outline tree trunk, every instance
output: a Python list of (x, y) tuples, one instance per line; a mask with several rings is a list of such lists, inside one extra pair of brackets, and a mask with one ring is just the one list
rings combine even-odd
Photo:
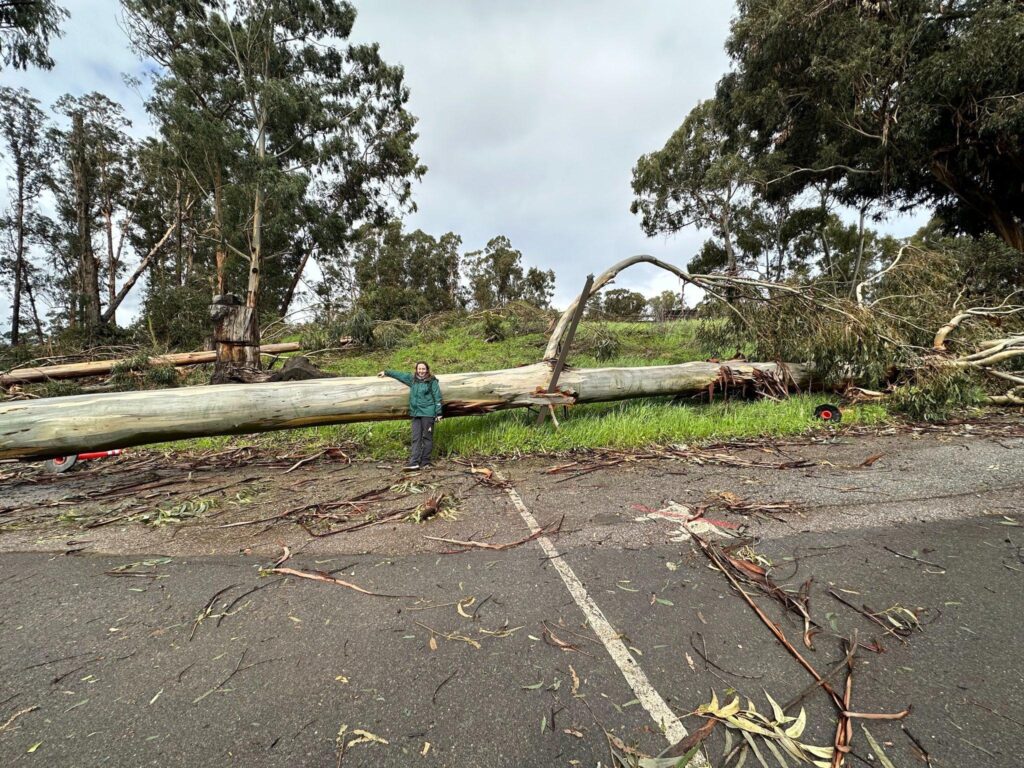
[(217, 168), (215, 178), (215, 186), (213, 199), (214, 215), (214, 227), (216, 231), (217, 241), (215, 252), (216, 278), (216, 296), (225, 294), (226, 276), (226, 267), (227, 255), (224, 240), (223, 217), (223, 193), (220, 168)]
[(28, 298), (34, 324), (39, 342), (44, 342), (44, 334), (35, 299), (34, 291), (32, 283), (32, 277), (26, 266), (26, 270), (24, 276), (24, 287), (27, 298)]
[[(217, 361), (211, 383), (216, 384), (252, 380), (252, 374), (260, 368), (260, 354), (259, 300), (262, 264), (262, 227), (264, 208), (262, 182), (258, 174), (253, 202), (248, 279), (244, 302), (239, 301), (238, 297), (232, 294), (221, 294), (215, 297), (211, 309), (211, 315), (215, 321), (214, 342), (217, 355)], [(266, 112), (255, 112), (258, 124), (256, 147), (257, 161), (261, 169), (266, 157)]]
[(856, 287), (859, 283), (865, 249), (866, 232), (865, 223), (865, 217), (867, 206), (861, 206), (860, 211), (858, 228), (859, 238), (858, 251), (850, 284), (849, 297), (852, 300), (856, 298)]
[(177, 225), (173, 223), (160, 239), (140, 262), (135, 271), (123, 285), (121, 289), (111, 294), (108, 306), (102, 315), (103, 322), (113, 322), (116, 310), (120, 305), (138, 280), (150, 266), (156, 256), (170, 237)]
[[(39, 367), (15, 369), (0, 375), (0, 385), (5, 386), (54, 380), (81, 378), (106, 375), (112, 372), (113, 368), (124, 361), (115, 359)], [(212, 351), (167, 354), (149, 358), (148, 363), (152, 366), (164, 365), (185, 366), (216, 362), (216, 353)], [(301, 346), (297, 341), (261, 346), (261, 354), (276, 354), (301, 350)]]
[(283, 319), (286, 317), (301, 278), (310, 257), (312, 249), (307, 249), (304, 253), (302, 259), (281, 303), (278, 314)]
[[(738, 266), (736, 253), (732, 241), (732, 236), (730, 224), (729, 206), (731, 205), (731, 193), (727, 201), (725, 212), (720, 221), (727, 258), (727, 265), (726, 274), (730, 277), (736, 277), (738, 274)], [(730, 286), (725, 289), (725, 300), (730, 304), (735, 303), (736, 297), (736, 289)]]
[[(43, 458), (196, 437), (269, 431), (340, 423), (408, 418), (408, 388), (396, 381), (374, 377), (354, 377), (304, 381), (100, 394), (0, 403), (0, 459)], [(803, 366), (737, 363), (718, 364), (698, 362), (671, 366), (564, 370), (556, 394), (539, 394), (551, 378), (551, 365), (543, 363), (505, 370), (439, 376), (446, 416), (470, 415), (533, 405), (586, 403), (658, 396), (697, 395), (723, 385), (731, 387), (752, 383), (759, 375), (775, 375), (803, 388), (809, 383), (809, 371)]]
[(83, 115), (79, 112), (73, 116), (71, 140), (72, 169), (74, 178), (77, 227), (77, 242), (79, 265), (79, 294), (78, 309), (81, 321), (86, 327), (93, 330), (101, 324), (100, 305), (99, 273), (92, 245), (91, 216), (91, 203), (92, 181), (86, 154)]
[(116, 282), (117, 260), (115, 253), (113, 231), (113, 214), (110, 206), (106, 206), (103, 213), (107, 248), (107, 307), (102, 316), (105, 322), (116, 323), (116, 309), (113, 304), (117, 294)]
[(23, 283), (25, 247), (25, 169), (20, 162), (16, 170), (17, 182), (17, 212), (14, 275), (14, 281), (12, 301), (11, 340), (11, 346), (17, 346), (20, 342), (20, 320), (22, 287)]

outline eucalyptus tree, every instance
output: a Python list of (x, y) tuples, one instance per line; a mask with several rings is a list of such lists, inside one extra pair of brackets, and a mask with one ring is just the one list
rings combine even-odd
[(137, 146), (126, 130), (131, 126), (119, 104), (97, 91), (76, 97), (66, 94), (56, 102), (55, 111), (66, 119), (71, 125), (52, 129), (50, 135), (55, 154), (51, 183), (63, 221), (64, 242), (68, 248), (67, 256), (74, 262), (73, 281), (65, 288), (73, 293), (70, 323), (79, 325), (91, 332), (114, 320), (115, 311), (127, 293), (118, 291), (117, 279), (126, 266), (126, 246), (138, 195), (137, 174)]
[(0, 228), (5, 235), (0, 241), (0, 267), (11, 276), (11, 318), (10, 339), (12, 346), (21, 343), (21, 325), (23, 314), (23, 298), (28, 298), (31, 318), (38, 336), (42, 338), (42, 326), (34, 296), (33, 285), (35, 269), (30, 258), (30, 248), (44, 232), (45, 221), (39, 209), (39, 202), (45, 188), (50, 156), (47, 140), (48, 118), (34, 98), (23, 88), (0, 87), (0, 157), (6, 157), (9, 165), (8, 183), (9, 210), (0, 213)]
[(612, 319), (638, 320), (647, 308), (647, 299), (642, 293), (622, 288), (608, 290), (604, 293), (603, 306), (603, 314)]
[(698, 103), (661, 149), (641, 157), (634, 168), (632, 185), (635, 197), (630, 211), (641, 216), (641, 225), (648, 235), (675, 233), (689, 226), (713, 230), (716, 240), (714, 244), (724, 255), (726, 273), (735, 275), (739, 267), (734, 221), (749, 197), (752, 181), (752, 169), (743, 144), (724, 122), (719, 105), (714, 99)]
[(469, 296), (475, 309), (490, 309), (500, 307), (514, 301), (526, 301), (540, 307), (548, 307), (554, 292), (555, 275), (553, 271), (531, 267), (524, 269), (521, 252), (513, 247), (508, 237), (500, 235), (490, 239), (484, 249), (467, 253), (464, 257), (466, 275), (469, 285)]
[[(246, 322), (243, 364), (258, 366), (259, 314), (279, 309), (314, 247), (332, 256), (340, 255), (339, 238), (350, 237), (361, 222), (384, 223), (398, 209), (410, 206), (411, 183), (425, 171), (413, 150), (415, 119), (405, 108), (409, 95), (402, 68), (385, 63), (376, 44), (356, 44), (348, 41), (357, 15), (351, 4), (334, 0), (187, 0), (173, 5), (155, 0), (124, 0), (128, 30), (136, 47), (158, 65), (150, 109), (159, 122), (161, 133), (186, 169), (196, 193), (211, 201), (212, 218), (204, 236), (216, 242), (217, 290), (241, 292), (250, 319)], [(307, 235), (297, 249), (292, 235), (302, 229)]]
[(353, 249), (353, 276), (358, 297), (357, 306), (375, 320), (400, 319), (415, 321), (430, 313), (452, 310), (460, 307), (459, 284), (459, 247), (462, 239), (453, 233), (446, 233), (437, 238), (421, 230), (405, 233), (400, 221), (394, 220), (384, 227), (363, 227)]
[(740, 0), (727, 45), (734, 67), (720, 80), (717, 93), (730, 127), (746, 136), (754, 159), (771, 159), (781, 170), (770, 189), (776, 195), (792, 195), (821, 180), (832, 183), (841, 201), (857, 209), (866, 203), (907, 208), (923, 204), (934, 206), (949, 228), (975, 234), (990, 230), (1018, 251), (1024, 251), (1024, 77), (1024, 8), (1018, 0), (913, 0), (870, 2), (822, 2), (815, 0)]
[(50, 38), (61, 36), (60, 24), (68, 17), (68, 13), (51, 0), (0, 0), (0, 68), (7, 66), (24, 69), (30, 64), (48, 70), (55, 64), (48, 51)]
[(652, 297), (648, 300), (648, 308), (652, 319), (656, 322), (664, 322), (674, 317), (682, 311), (683, 307), (683, 300), (681, 294), (673, 291), (665, 290), (656, 296)]

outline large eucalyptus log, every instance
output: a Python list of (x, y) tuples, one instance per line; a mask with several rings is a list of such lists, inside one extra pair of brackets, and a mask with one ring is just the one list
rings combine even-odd
[[(408, 388), (393, 380), (369, 376), (292, 382), (181, 388), (177, 389), (86, 395), (0, 403), (0, 459), (49, 457), (195, 437), (246, 433), (350, 422), (407, 418)], [(723, 364), (697, 362), (670, 366), (565, 370), (561, 376), (557, 393), (544, 394), (552, 369), (546, 362), (507, 370), (440, 375), (445, 416), (467, 415), (534, 405), (586, 403), (653, 396), (695, 395), (720, 385), (727, 387), (741, 386), (761, 376), (775, 377), (801, 387), (807, 384), (808, 372), (804, 367), (731, 362)]]
[[(67, 379), (106, 375), (112, 372), (114, 367), (126, 361), (121, 359), (115, 359), (48, 366), (13, 369), (4, 374), (0, 374), (0, 385), (7, 386), (14, 384), (34, 383), (60, 379)], [(192, 352), (168, 354), (149, 358), (148, 364), (152, 366), (166, 365), (185, 366), (216, 362), (216, 351)], [(277, 354), (301, 350), (301, 345), (296, 342), (263, 345), (260, 349), (261, 354)]]

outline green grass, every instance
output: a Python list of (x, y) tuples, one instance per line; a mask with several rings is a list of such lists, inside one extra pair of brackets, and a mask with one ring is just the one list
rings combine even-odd
[[(638, 449), (654, 445), (695, 444), (738, 438), (792, 436), (826, 428), (812, 416), (815, 406), (827, 400), (826, 396), (802, 395), (783, 401), (736, 401), (707, 404), (672, 404), (663, 398), (574, 406), (566, 419), (559, 414), (561, 428), (556, 430), (549, 422), (541, 428), (535, 426), (536, 415), (528, 411), (514, 411), (444, 420), (435, 431), (435, 453), (449, 457), (516, 456), (598, 448)], [(172, 443), (163, 448), (171, 450), (224, 448), (236, 444), (253, 444), (279, 451), (316, 450), (320, 446), (339, 445), (354, 448), (360, 456), (378, 459), (399, 459), (406, 455), (410, 429), (407, 420), (319, 427), (240, 438), (212, 438)], [(881, 405), (862, 405), (845, 410), (843, 424), (876, 425), (887, 423), (888, 413)]]
[[(542, 357), (548, 336), (541, 330), (515, 334), (498, 342), (487, 342), (472, 322), (447, 327), (442, 333), (413, 332), (401, 345), (389, 350), (374, 350), (367, 353), (346, 355), (316, 361), (324, 369), (350, 376), (369, 375), (385, 368), (411, 370), (417, 361), (425, 359), (436, 373), (452, 373), (509, 368), (536, 362)], [(682, 321), (664, 324), (615, 322), (595, 323), (584, 321), (579, 329), (570, 362), (578, 367), (630, 366), (674, 364), (704, 359), (708, 356), (697, 348), (694, 339), (697, 326), (696, 321)], [(618, 354), (602, 361), (591, 349), (594, 335), (605, 329), (615, 335), (619, 344)]]
[[(565, 418), (559, 410), (561, 429), (555, 430), (550, 422), (540, 429), (535, 426), (535, 413), (522, 410), (444, 420), (437, 428), (435, 446), (440, 456), (511, 456), (599, 448), (635, 449), (660, 444), (708, 442), (736, 438), (797, 435), (822, 426), (813, 419), (813, 408), (827, 397), (804, 395), (784, 401), (726, 402), (678, 405), (664, 398), (575, 406)], [(418, 360), (427, 360), (437, 374), (504, 369), (537, 362), (544, 353), (548, 317), (506, 318), (502, 321), (506, 339), (487, 343), (483, 321), (465, 317), (449, 324), (415, 329), (392, 348), (318, 356), (315, 362), (324, 369), (348, 376), (371, 375), (384, 368), (411, 370)], [(584, 321), (580, 326), (569, 362), (578, 368), (663, 365), (707, 359), (712, 352), (700, 348), (695, 336), (699, 322), (688, 320), (662, 324)], [(342, 445), (364, 457), (393, 460), (405, 456), (410, 430), (407, 420), (372, 422), (265, 433), (253, 436), (204, 438), (163, 444), (157, 450), (190, 451), (223, 448), (252, 443), (274, 452), (308, 453), (329, 445)], [(881, 424), (889, 418), (883, 405), (852, 407), (845, 413), (844, 424)], [(283, 340), (299, 340), (298, 333)]]
[[(561, 428), (557, 430), (549, 423), (537, 429), (533, 412), (522, 410), (444, 420), (436, 429), (435, 450), (445, 456), (511, 456), (599, 448), (635, 449), (660, 444), (707, 442), (735, 438), (797, 435), (823, 426), (813, 418), (813, 408), (827, 397), (804, 395), (784, 401), (739, 401), (678, 405), (664, 398), (584, 405), (571, 408), (567, 418), (560, 414)], [(479, 323), (465, 320), (441, 329), (413, 332), (394, 348), (317, 360), (321, 367), (347, 376), (369, 375), (386, 368), (410, 371), (418, 360), (427, 360), (438, 374), (511, 368), (540, 360), (548, 337), (537, 325), (497, 342), (485, 342)], [(664, 365), (706, 359), (709, 354), (696, 343), (697, 322), (688, 320), (663, 324), (614, 322), (581, 322), (569, 363), (577, 367), (598, 367)], [(223, 448), (243, 442), (282, 452), (312, 451), (323, 445), (345, 445), (364, 457), (395, 460), (406, 455), (410, 429), (407, 420), (318, 427), (234, 438), (224, 437), (170, 443), (165, 448), (176, 450)], [(880, 405), (854, 407), (847, 411), (843, 423), (878, 424), (887, 421), (887, 411)], [(615, 355), (600, 355), (611, 335)]]

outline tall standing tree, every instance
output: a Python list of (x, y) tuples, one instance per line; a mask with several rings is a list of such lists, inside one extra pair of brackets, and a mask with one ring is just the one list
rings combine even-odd
[(0, 155), (6, 155), (10, 163), (9, 182), (10, 210), (0, 215), (0, 227), (11, 236), (0, 242), (0, 266), (11, 275), (12, 307), (10, 338), (12, 346), (21, 343), (22, 297), (30, 298), (31, 315), (38, 336), (42, 337), (42, 328), (32, 289), (34, 269), (29, 256), (30, 247), (41, 235), (44, 223), (38, 209), (39, 199), (44, 189), (49, 161), (49, 150), (46, 138), (48, 118), (27, 90), (0, 87)]
[(523, 279), (520, 295), (521, 300), (540, 308), (550, 308), (555, 288), (555, 273), (552, 269), (544, 270), (537, 267), (529, 267)]
[(0, 68), (7, 66), (24, 69), (31, 64), (47, 70), (55, 64), (48, 51), (50, 39), (61, 35), (60, 23), (68, 17), (68, 13), (51, 0), (0, 0)]
[[(188, 0), (173, 5), (155, 0), (123, 0), (134, 45), (160, 65), (151, 109), (160, 121), (163, 135), (178, 153), (204, 198), (212, 198), (216, 219), (212, 234), (222, 251), (218, 256), (218, 288), (244, 293), (244, 307), (229, 364), (258, 368), (260, 310), (278, 307), (303, 259), (291, 242), (291, 232), (309, 223), (302, 203), (314, 197), (351, 234), (363, 220), (383, 224), (397, 207), (409, 206), (412, 181), (426, 171), (413, 151), (415, 118), (404, 109), (409, 96), (402, 68), (382, 61), (378, 46), (347, 43), (357, 14), (351, 4), (334, 0)], [(267, 278), (280, 293), (261, 301)], [(234, 274), (227, 262), (230, 255), (245, 268)]]
[(96, 256), (94, 242), (96, 177), (90, 139), (90, 131), (96, 124), (93, 120), (86, 121), (86, 107), (73, 98), (65, 97), (58, 102), (57, 109), (70, 119), (70, 129), (53, 131), (52, 135), (59, 161), (53, 188), (58, 200), (58, 208), (66, 224), (64, 238), (73, 266), (69, 263), (67, 272), (72, 281), (65, 288), (70, 295), (68, 324), (83, 327), (87, 333), (95, 333), (101, 324), (100, 264)]
[(114, 321), (115, 311), (128, 291), (118, 291), (117, 279), (126, 266), (126, 247), (139, 193), (137, 184), (138, 158), (137, 143), (126, 133), (130, 123), (125, 117), (121, 106), (100, 93), (95, 92), (76, 97), (67, 94), (56, 103), (55, 110), (69, 120), (71, 127), (50, 131), (56, 157), (52, 186), (63, 218), (64, 239), (75, 265), (74, 279), (68, 289), (74, 293), (72, 323), (81, 325), (89, 334)]

